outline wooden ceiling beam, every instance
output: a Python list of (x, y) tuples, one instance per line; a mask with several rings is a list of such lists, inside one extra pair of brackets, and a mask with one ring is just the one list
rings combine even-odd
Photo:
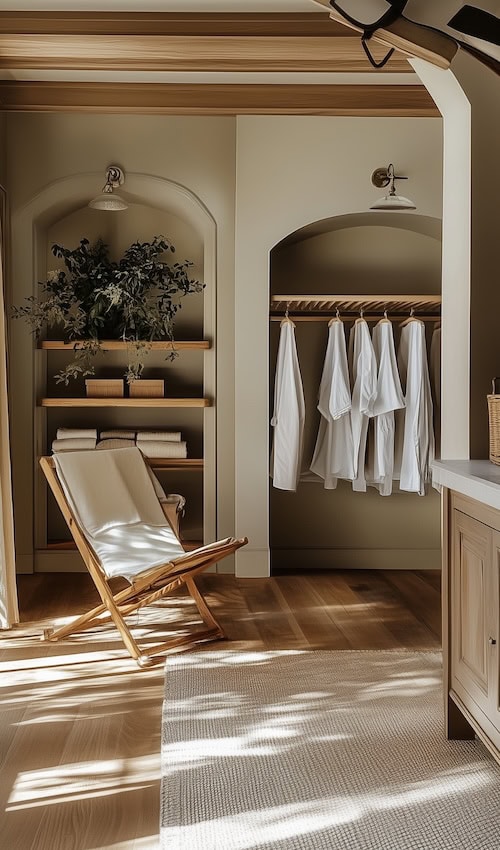
[(135, 35), (213, 35), (282, 36), (286, 35), (301, 36), (327, 36), (333, 38), (346, 35), (344, 27), (330, 20), (327, 12), (309, 13), (205, 13), (183, 12), (169, 13), (143, 12), (94, 12), (90, 11), (28, 12), (0, 11), (0, 33), (13, 34), (68, 34)]
[(438, 109), (423, 86), (379, 85), (244, 85), (234, 84), (222, 85), (137, 83), (91, 83), (2, 81), (0, 85), (0, 109), (7, 111), (139, 113), (144, 114), (211, 115), (268, 114), (360, 116), (439, 117)]
[[(373, 72), (356, 33), (331, 20), (327, 14), (232, 13), (133, 13), (57, 12), (29, 13), (0, 12), (0, 69), (188, 71), (251, 72), (295, 71), (330, 72)], [(413, 72), (405, 57), (397, 54), (383, 71)]]
[[(362, 49), (359, 39), (336, 37), (247, 36), (200, 36), (60, 35), (0, 35), (0, 69), (108, 70), (243, 72), (303, 71), (322, 72), (368, 72), (373, 71)], [(386, 71), (412, 71), (406, 59), (399, 57), (392, 60)]]

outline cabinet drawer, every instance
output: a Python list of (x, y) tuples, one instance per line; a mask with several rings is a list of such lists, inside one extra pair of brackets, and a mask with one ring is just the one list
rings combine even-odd
[(452, 685), (458, 682), (472, 698), (484, 711), (488, 711), (490, 682), (488, 631), (490, 621), (491, 567), (492, 529), (454, 509), (453, 514), (453, 527), (451, 585), (451, 638), (452, 652), (451, 663)]

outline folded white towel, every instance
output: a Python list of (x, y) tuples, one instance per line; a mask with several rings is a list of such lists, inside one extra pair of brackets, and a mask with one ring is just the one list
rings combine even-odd
[(100, 440), (109, 439), (122, 439), (135, 440), (136, 432), (133, 430), (129, 430), (114, 429), (110, 430), (105, 430), (100, 432)]
[(135, 441), (130, 439), (118, 439), (105, 439), (100, 441), (97, 445), (97, 449), (113, 449), (135, 447)]
[(137, 441), (154, 441), (152, 442), (160, 441), (177, 442), (181, 441), (181, 432), (155, 431), (138, 431), (136, 437)]
[(57, 452), (81, 450), (92, 450), (96, 448), (96, 438), (73, 438), (68, 439), (57, 439), (52, 442), (52, 452)]
[(83, 438), (97, 440), (97, 429), (93, 428), (57, 428), (56, 438), (57, 440), (72, 439), (79, 439)]
[(146, 457), (153, 458), (187, 458), (187, 447), (185, 441), (154, 441), (146, 440), (141, 442), (138, 438), (136, 445)]

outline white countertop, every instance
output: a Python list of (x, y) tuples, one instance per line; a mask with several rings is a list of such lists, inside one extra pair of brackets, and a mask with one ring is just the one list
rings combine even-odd
[(446, 487), (496, 509), (500, 510), (500, 467), (487, 460), (435, 460), (432, 466), (432, 477), (433, 485), (438, 485)]

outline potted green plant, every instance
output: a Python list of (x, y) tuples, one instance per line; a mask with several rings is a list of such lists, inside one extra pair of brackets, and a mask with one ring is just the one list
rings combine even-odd
[[(52, 245), (52, 253), (64, 262), (64, 268), (49, 272), (46, 282), (41, 283), (42, 296), (25, 298), (25, 304), (13, 308), (12, 315), (27, 321), (38, 339), (48, 330), (51, 335), (58, 334), (67, 342), (74, 342), (75, 358), (54, 377), (67, 385), (72, 377), (95, 375), (93, 359), (101, 349), (100, 341), (105, 339), (120, 340), (128, 343), (129, 357), (125, 376), (129, 383), (141, 377), (151, 340), (165, 340), (174, 343), (174, 319), (181, 306), (180, 297), (202, 291), (203, 283), (189, 277), (188, 270), (192, 263), (187, 261), (170, 264), (165, 261), (165, 254), (176, 252), (173, 244), (164, 236), (155, 236), (151, 242), (136, 242), (128, 247), (121, 259), (115, 261), (110, 258), (108, 246), (100, 239), (92, 246), (88, 239), (82, 239), (77, 249), (69, 249), (57, 244)], [(166, 359), (173, 359), (176, 355), (174, 346)]]

